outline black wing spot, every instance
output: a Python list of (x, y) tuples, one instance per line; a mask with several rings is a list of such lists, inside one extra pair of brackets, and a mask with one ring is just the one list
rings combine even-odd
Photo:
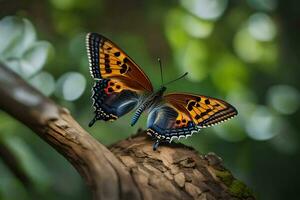
[(193, 110), (193, 106), (195, 106), (196, 102), (193, 101), (189, 103), (188, 106), (188, 110), (191, 111)]
[(196, 101), (199, 102), (201, 101), (201, 97), (196, 97)]
[(124, 64), (120, 67), (123, 67), (121, 68), (127, 70), (128, 66), (125, 64)]
[(195, 117), (196, 121), (197, 120), (201, 118), (201, 116), (197, 114)]
[(108, 93), (109, 91), (110, 93), (114, 91), (113, 88), (109, 87), (108, 89)]
[(112, 70), (109, 68), (105, 68), (106, 73), (109, 73), (107, 74), (112, 73)]
[(122, 63), (119, 61), (117, 61), (117, 65), (120, 65)]
[(119, 89), (122, 87), (120, 85), (116, 85), (116, 88)]
[(128, 58), (125, 57), (123, 60), (124, 63), (128, 63), (129, 62)]
[(120, 52), (116, 52), (113, 54), (117, 57), (120, 56)]
[(208, 99), (206, 99), (205, 102), (205, 104), (210, 104), (210, 100)]
[(180, 124), (180, 120), (176, 120), (176, 124)]
[(121, 66), (122, 68), (120, 71), (121, 74), (124, 74), (127, 70), (128, 66), (125, 64), (124, 64)]

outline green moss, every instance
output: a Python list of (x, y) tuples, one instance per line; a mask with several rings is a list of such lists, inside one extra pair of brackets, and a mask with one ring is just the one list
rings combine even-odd
[(230, 172), (226, 170), (222, 171), (216, 170), (215, 172), (217, 177), (228, 187), (229, 191), (229, 192), (232, 196), (241, 197), (248, 197), (253, 196), (253, 194), (249, 188), (242, 182), (238, 180), (235, 179)]
[(233, 177), (229, 171), (220, 171), (216, 170), (216, 176), (221, 179), (221, 180), (225, 185), (229, 187), (231, 184), (233, 180)]
[(229, 189), (229, 193), (235, 196), (240, 197), (246, 197), (253, 196), (253, 195), (250, 189), (242, 182), (238, 180), (234, 180), (230, 186)]

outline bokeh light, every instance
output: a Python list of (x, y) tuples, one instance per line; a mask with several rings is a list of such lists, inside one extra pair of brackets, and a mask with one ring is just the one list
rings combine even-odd
[(211, 20), (215, 20), (219, 18), (223, 13), (225, 10), (227, 6), (227, 0), (190, 0), (188, 1), (184, 0), (179, 1), (181, 2), (182, 6), (195, 15), (203, 19)]
[(277, 111), (282, 114), (290, 114), (294, 113), (299, 109), (300, 103), (300, 95), (299, 91), (295, 88), (291, 86), (287, 85), (277, 85), (270, 87), (267, 94), (267, 98), (269, 105)]
[(237, 54), (240, 58), (247, 62), (255, 62), (259, 61), (262, 55), (262, 51), (263, 51), (258, 41), (255, 40), (244, 27), (242, 29), (238, 31), (234, 39), (234, 47)]
[(207, 73), (205, 61), (207, 54), (205, 50), (205, 46), (199, 42), (192, 40), (187, 44), (186, 48), (182, 49), (182, 55), (181, 57), (177, 57), (177, 60), (180, 65), (184, 70), (182, 71), (186, 71), (190, 72), (188, 77), (190, 80), (197, 81), (204, 79), (207, 75)]
[(213, 23), (208, 21), (205, 21), (198, 19), (195, 17), (191, 15), (187, 15), (183, 18), (182, 25), (185, 31), (193, 37), (200, 38), (205, 38), (209, 36), (212, 32), (213, 28)]
[(252, 15), (251, 15), (248, 22), (248, 29), (252, 37), (253, 37), (257, 40), (262, 41), (269, 41), (273, 40), (276, 35), (276, 27), (274, 23), (271, 18), (267, 15), (263, 13), (256, 13)]
[(55, 88), (55, 82), (54, 78), (50, 73), (42, 71), (43, 72), (41, 72), (37, 74), (29, 80), (29, 83), (32, 85), (45, 95), (48, 96), (52, 94), (54, 92)]
[(85, 77), (81, 74), (77, 72), (69, 72), (67, 73), (66, 73), (59, 78), (57, 82), (57, 89), (56, 94), (58, 97), (62, 97), (66, 100), (71, 101), (73, 101), (79, 98), (83, 93), (85, 89), (86, 85), (86, 81)]
[(277, 65), (275, 65), (275, 63), (277, 59), (278, 52), (277, 47), (278, 46), (270, 42), (263, 42), (258, 40), (250, 34), (250, 30), (243, 26), (242, 27), (236, 34), (233, 41), (234, 49), (237, 55), (244, 61), (250, 63), (260, 63), (263, 65), (258, 65), (256, 66), (266, 71), (274, 71), (275, 68), (276, 70)]
[(282, 122), (279, 117), (275, 116), (267, 107), (263, 106), (259, 106), (251, 113), (249, 113), (250, 117), (248, 123), (246, 124), (246, 128), (248, 136), (256, 140), (268, 140), (272, 138), (281, 132), (283, 126)]

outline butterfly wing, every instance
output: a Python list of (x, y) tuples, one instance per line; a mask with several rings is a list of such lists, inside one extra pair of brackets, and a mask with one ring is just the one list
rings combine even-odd
[(98, 120), (113, 121), (127, 113), (131, 110), (137, 105), (139, 97), (139, 93), (135, 90), (134, 90), (127, 84), (123, 80), (123, 82), (117, 79), (101, 79), (96, 81), (92, 89), (93, 93), (92, 97), (93, 101), (93, 105), (95, 109), (95, 116), (93, 120), (88, 125), (91, 126)]
[(153, 88), (151, 83), (149, 79), (146, 75), (130, 57), (122, 50), (116, 45), (108, 39), (103, 36), (96, 33), (88, 33), (86, 38), (86, 42), (89, 60), (90, 66), (90, 71), (93, 78), (97, 79), (120, 78), (123, 80), (134, 82), (135, 89), (143, 91), (147, 91), (152, 92)]
[(174, 138), (181, 137), (185, 137), (190, 135), (202, 128), (208, 127), (222, 122), (227, 120), (237, 115), (237, 110), (233, 106), (226, 102), (222, 100), (205, 96), (180, 93), (176, 93), (172, 94), (167, 94), (164, 98), (164, 103), (160, 106), (152, 110), (149, 115), (148, 120), (148, 127), (147, 131), (150, 135), (154, 136), (160, 140), (165, 140), (170, 141)]
[(95, 118), (90, 122), (89, 126), (92, 126), (96, 120), (112, 121), (132, 110), (137, 104), (140, 97), (153, 91), (152, 85), (148, 78), (145, 74), (132, 59), (128, 57), (125, 53), (108, 39), (96, 33), (89, 33), (86, 38), (87, 48), (90, 66), (90, 71), (92, 76), (96, 81), (93, 87), (93, 93), (92, 98), (94, 102), (93, 105), (95, 109)]
[(172, 93), (174, 94), (169, 94), (165, 96), (165, 100), (176, 108), (181, 108), (192, 118), (194, 123), (196, 124), (198, 128), (204, 128), (212, 126), (225, 121), (237, 115), (237, 110), (233, 106), (226, 102), (222, 100), (215, 98), (199, 95)]

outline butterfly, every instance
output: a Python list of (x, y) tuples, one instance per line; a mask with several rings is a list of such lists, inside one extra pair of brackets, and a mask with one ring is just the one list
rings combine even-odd
[(206, 96), (184, 93), (172, 93), (164, 95), (166, 88), (163, 84), (156, 92), (153, 87), (148, 77), (142, 70), (127, 54), (111, 41), (100, 34), (94, 33), (88, 33), (86, 37), (86, 43), (91, 75), (95, 81), (92, 91), (93, 105), (95, 109), (95, 116), (89, 124), (90, 128), (97, 120), (114, 121), (121, 117), (132, 110), (136, 109), (131, 121), (131, 127), (135, 124), (144, 111), (148, 112), (147, 127), (146, 131), (155, 141), (153, 145), (153, 150), (156, 150), (161, 142), (170, 142), (175, 138), (187, 137), (203, 128), (209, 127), (225, 121), (237, 115), (237, 110), (230, 104), (222, 100)]

